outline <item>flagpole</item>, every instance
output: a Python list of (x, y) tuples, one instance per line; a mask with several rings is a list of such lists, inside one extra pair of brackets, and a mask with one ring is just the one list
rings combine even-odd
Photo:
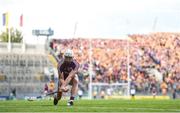
[(6, 29), (8, 33), (8, 52), (11, 52), (11, 34), (9, 24), (9, 13), (7, 11), (6, 16), (6, 20), (5, 25), (6, 23)]
[(25, 42), (23, 28), (23, 14), (21, 14), (20, 19), (20, 27), (22, 34), (22, 51), (24, 54), (25, 50)]
[(11, 36), (10, 29), (11, 28), (7, 27), (8, 35), (8, 52), (11, 52)]

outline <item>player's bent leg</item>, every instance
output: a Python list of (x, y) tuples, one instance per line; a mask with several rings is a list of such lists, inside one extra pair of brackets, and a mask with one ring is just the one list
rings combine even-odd
[(77, 94), (78, 88), (78, 79), (74, 78), (72, 81), (73, 83), (72, 84), (71, 95), (75, 96)]
[(62, 96), (62, 92), (58, 92), (57, 95), (57, 99), (60, 100)]
[[(57, 105), (59, 100), (61, 99), (62, 95), (62, 91), (59, 90), (59, 88), (58, 88), (58, 92), (56, 96), (54, 98), (54, 103), (53, 101), (54, 105)], [(60, 86), (59, 87), (61, 87), (61, 83)]]
[(57, 94), (58, 95), (54, 97), (54, 105), (57, 105), (59, 100), (60, 100), (62, 96), (62, 92), (58, 92)]
[(73, 106), (73, 102), (76, 94), (77, 94), (78, 88), (78, 79), (77, 75), (72, 79), (71, 83), (72, 82), (71, 96), (70, 99), (67, 104), (69, 106)]

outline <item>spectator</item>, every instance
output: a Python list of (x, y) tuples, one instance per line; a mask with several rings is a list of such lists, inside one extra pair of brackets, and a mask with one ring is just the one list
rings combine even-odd
[(48, 92), (48, 87), (47, 82), (44, 86), (44, 94), (47, 94)]
[(161, 83), (161, 87), (162, 95), (165, 96), (167, 95), (167, 85), (165, 81), (164, 81)]
[[(135, 85), (138, 92), (148, 91), (152, 92), (153, 86), (151, 89), (147, 89), (149, 85), (156, 84), (157, 91), (159, 91), (157, 86), (160, 85), (160, 87), (163, 91), (163, 95), (167, 94), (168, 89), (172, 89), (175, 82), (172, 83), (173, 77), (177, 77), (179, 82), (180, 68), (179, 70), (180, 60), (180, 53), (179, 55), (180, 47), (180, 33), (169, 33), (163, 32), (165, 33), (161, 33), (141, 34), (143, 35), (137, 34), (129, 35), (131, 41), (129, 42), (130, 46), (129, 52), (130, 62), (130, 70), (131, 80)], [(90, 66), (90, 60), (92, 64), (93, 78), (93, 82), (106, 83), (125, 82), (126, 84), (128, 78), (127, 75), (127, 48), (126, 50), (127, 45), (127, 41), (125, 40), (96, 39), (92, 39), (92, 57), (89, 56), (89, 50), (90, 45), (88, 39), (61, 39), (54, 42), (57, 47), (57, 51), (61, 51), (63, 53), (64, 48), (72, 48), (75, 53), (77, 53), (75, 57), (76, 57), (78, 61), (81, 65), (81, 70), (83, 75), (81, 79), (84, 79), (85, 86), (88, 86), (89, 79), (88, 74), (88, 69)], [(156, 79), (158, 77), (153, 77), (149, 74), (147, 70), (152, 70), (152, 68), (158, 72), (160, 76), (166, 76), (164, 83)], [(178, 84), (177, 87), (177, 91), (179, 91), (180, 87)]]
[(55, 86), (55, 84), (53, 80), (51, 80), (48, 87), (49, 89), (50, 94), (52, 92), (54, 92)]

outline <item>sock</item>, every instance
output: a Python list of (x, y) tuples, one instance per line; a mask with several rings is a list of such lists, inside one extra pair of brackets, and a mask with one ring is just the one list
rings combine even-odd
[(70, 101), (73, 101), (74, 100), (74, 96), (71, 96), (70, 99)]

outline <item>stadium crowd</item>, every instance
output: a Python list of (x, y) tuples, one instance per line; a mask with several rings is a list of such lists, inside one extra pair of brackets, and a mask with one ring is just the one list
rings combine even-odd
[[(127, 73), (128, 64), (129, 64), (130, 76), (131, 81), (131, 85), (136, 87), (137, 92), (150, 92), (154, 90), (160, 92), (164, 95), (166, 95), (167, 91), (172, 92), (176, 91), (180, 91), (180, 67), (179, 69), (180, 63), (180, 33), (164, 33), (138, 34), (129, 35), (128, 40), (120, 39), (121, 40), (113, 39), (85, 39), (81, 38), (75, 39), (67, 39), (51, 40), (50, 47), (55, 51), (57, 56), (61, 59), (65, 48), (72, 48), (75, 54), (75, 57), (81, 66), (79, 72), (80, 84), (86, 84), (86, 88), (89, 82), (88, 69), (92, 63), (92, 68), (93, 82), (96, 83), (126, 83), (128, 78)], [(163, 77), (163, 80), (158, 79), (159, 75)], [(129, 56), (129, 62), (127, 61)]]

